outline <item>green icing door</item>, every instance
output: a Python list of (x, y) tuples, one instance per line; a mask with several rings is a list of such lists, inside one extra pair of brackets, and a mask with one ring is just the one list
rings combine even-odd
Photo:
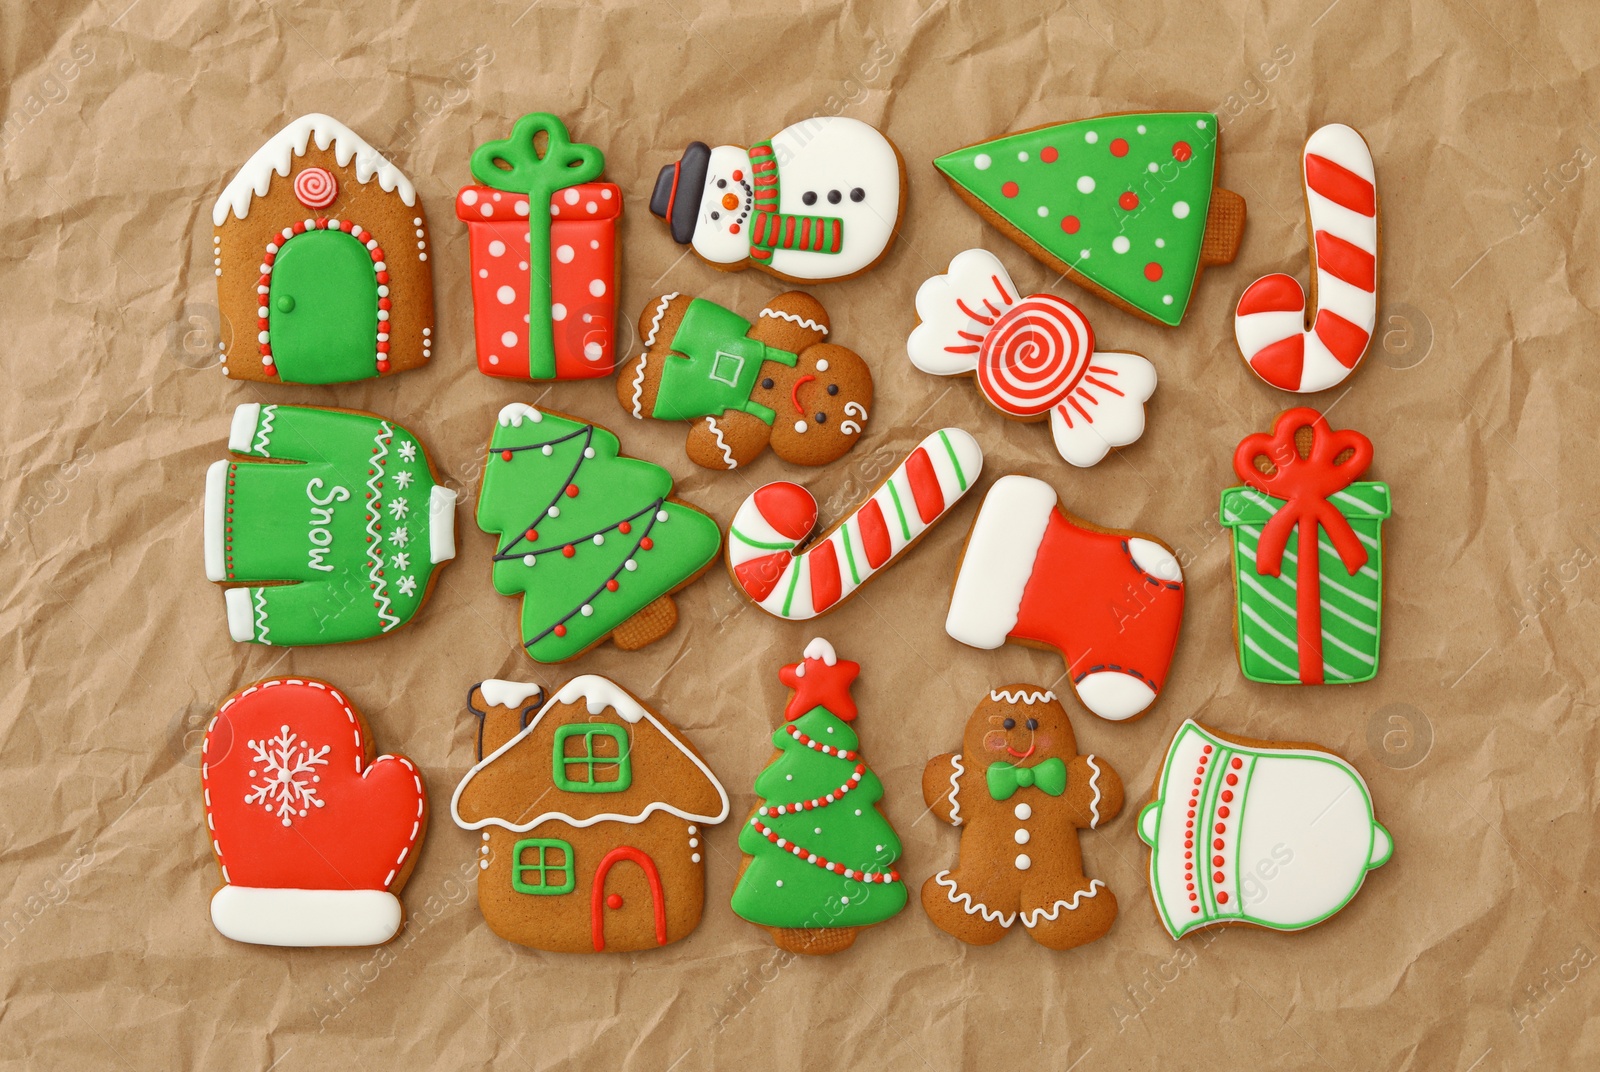
[(362, 242), (342, 231), (318, 230), (305, 232), (284, 243), (273, 264), (268, 299), (269, 343), (282, 382), (321, 384), (349, 382), (377, 376), (376, 339), (378, 320), (378, 284), (372, 259)]

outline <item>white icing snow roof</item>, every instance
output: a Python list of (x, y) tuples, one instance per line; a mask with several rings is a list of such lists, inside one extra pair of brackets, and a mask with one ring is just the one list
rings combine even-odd
[(219, 227), (227, 220), (230, 209), (238, 219), (245, 219), (252, 197), (266, 195), (274, 174), (287, 178), (294, 158), (303, 155), (313, 140), (319, 149), (326, 150), (331, 143), (339, 166), (348, 166), (353, 156), (358, 181), (364, 184), (375, 177), (385, 192), (397, 192), (407, 207), (416, 205), (415, 187), (399, 170), (368, 143), (339, 121), (318, 112), (296, 119), (266, 142), (245, 164), (224, 190), (213, 208), (213, 224)]

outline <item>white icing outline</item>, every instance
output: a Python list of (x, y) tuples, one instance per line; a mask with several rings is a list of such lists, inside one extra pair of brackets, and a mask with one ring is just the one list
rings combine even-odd
[(951, 789), (946, 796), (951, 805), (950, 814), (950, 821), (953, 826), (960, 826), (965, 822), (960, 815), (960, 809), (958, 797), (959, 789), (958, 780), (965, 772), (965, 768), (961, 762), (961, 754), (952, 754), (951, 762), (954, 769), (949, 779)]
[[(495, 825), (514, 833), (524, 833), (545, 822), (557, 821), (575, 828), (585, 828), (603, 822), (640, 823), (656, 812), (662, 811), (688, 821), (711, 825), (722, 822), (728, 815), (729, 799), (723, 786), (702, 759), (627, 691), (608, 679), (595, 675), (582, 675), (572, 679), (547, 701), (521, 731), (473, 766), (455, 789), (451, 802), (451, 818), (464, 830), (478, 830)], [(638, 814), (603, 813), (579, 820), (562, 811), (545, 811), (522, 823), (512, 823), (499, 816), (490, 816), (470, 823), (463, 820), (459, 811), (460, 798), (468, 785), (483, 770), (530, 735), (554, 706), (572, 704), (581, 699), (591, 715), (597, 715), (609, 708), (625, 721), (633, 725), (644, 719), (692, 761), (716, 791), (720, 802), (720, 809), (715, 815), (691, 813), (661, 801), (651, 801)]]
[(1090, 803), (1091, 817), (1090, 829), (1096, 829), (1100, 821), (1099, 804), (1102, 798), (1102, 793), (1098, 783), (1101, 771), (1094, 754), (1087, 754), (1085, 759), (1092, 772), (1090, 786), (1093, 791), (1093, 797)]
[[(1095, 897), (1101, 888), (1106, 888), (1106, 884), (1101, 879), (1092, 879), (1087, 887), (1076, 892), (1070, 900), (1058, 900), (1048, 908), (1042, 907), (1020, 913), (1022, 924), (1030, 930), (1037, 926), (1041, 917), (1050, 921), (1055, 921), (1063, 908), (1069, 912), (1077, 910), (1080, 900)], [(1030, 913), (1033, 918), (1029, 920)]]
[(737, 463), (724, 439), (723, 433), (712, 416), (706, 416), (705, 420), (723, 457), (725, 464), (729, 470), (737, 469)]
[(796, 324), (801, 327), (816, 331), (825, 337), (829, 334), (829, 328), (811, 319), (789, 312), (763, 307), (758, 316), (785, 320)]
[(354, 157), (357, 181), (364, 184), (376, 177), (384, 192), (397, 192), (408, 208), (416, 205), (416, 190), (406, 176), (368, 143), (342, 123), (322, 113), (312, 113), (295, 120), (274, 135), (250, 157), (226, 187), (214, 206), (212, 215), (214, 226), (221, 228), (227, 220), (230, 209), (237, 219), (246, 219), (252, 198), (267, 196), (274, 173), (287, 179), (294, 159), (305, 154), (313, 141), (319, 150), (326, 150), (331, 143), (338, 165), (345, 168)]
[(1038, 705), (1055, 701), (1056, 697), (1052, 691), (1046, 690), (1031, 691), (1024, 689), (1012, 690), (997, 690), (991, 689), (988, 698), (993, 702), (1004, 702), (1010, 704)]
[(969, 893), (960, 892), (954, 880), (948, 878), (950, 872), (945, 869), (933, 876), (933, 882), (942, 887), (948, 887), (947, 897), (950, 903), (960, 905), (967, 915), (981, 915), (986, 922), (999, 922), (1004, 928), (1009, 928), (1016, 919), (1017, 913), (1007, 913), (991, 909), (980, 902), (975, 901)]
[[(378, 434), (374, 437), (375, 450), (370, 462), (372, 473), (366, 483), (371, 494), (368, 506), (369, 516), (365, 527), (369, 537), (367, 555), (372, 564), (369, 573), (369, 581), (373, 583), (372, 594), (383, 634), (400, 624), (401, 620), (390, 611), (391, 601), (386, 593), (387, 581), (382, 574), (384, 562), (379, 552), (382, 538), (377, 527), (381, 523), (383, 495), (381, 484), (384, 474), (384, 464), (389, 452), (389, 445), (394, 433), (393, 426), (387, 421), (380, 421)], [(265, 612), (261, 607), (263, 622)]]

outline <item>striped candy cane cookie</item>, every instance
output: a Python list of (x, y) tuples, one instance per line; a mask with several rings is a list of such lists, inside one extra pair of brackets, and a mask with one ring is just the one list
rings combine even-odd
[(827, 613), (897, 559), (964, 496), (982, 470), (982, 450), (971, 435), (954, 427), (942, 429), (926, 437), (866, 501), (805, 551), (800, 551), (818, 524), (817, 502), (805, 488), (790, 482), (775, 482), (756, 489), (739, 508), (729, 529), (728, 562), (733, 579), (747, 597), (770, 614), (790, 620), (806, 620)]
[(1298, 280), (1282, 273), (1259, 278), (1243, 294), (1236, 309), (1235, 340), (1250, 368), (1268, 384), (1289, 391), (1308, 394), (1338, 385), (1358, 366), (1367, 350), (1376, 321), (1379, 238), (1378, 199), (1371, 151), (1361, 134), (1349, 126), (1334, 124), (1318, 128), (1307, 142), (1303, 155), (1303, 175), (1312, 239), (1310, 246), (1314, 285), (1310, 309), (1311, 327), (1307, 327), (1307, 302)]

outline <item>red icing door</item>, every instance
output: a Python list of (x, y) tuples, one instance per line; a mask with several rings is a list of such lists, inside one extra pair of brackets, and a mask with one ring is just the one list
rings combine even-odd
[[(591, 902), (593, 946), (597, 952), (605, 952), (604, 927), (604, 916), (608, 906), (605, 890), (605, 880), (613, 865), (622, 861), (632, 862), (642, 869), (648, 884), (652, 903), (655, 937), (658, 945), (666, 945), (668, 940), (663, 888), (658, 870), (652, 859), (641, 850), (630, 846), (619, 846), (610, 851), (602, 860), (595, 873)], [(612, 907), (621, 906), (619, 897)]]

